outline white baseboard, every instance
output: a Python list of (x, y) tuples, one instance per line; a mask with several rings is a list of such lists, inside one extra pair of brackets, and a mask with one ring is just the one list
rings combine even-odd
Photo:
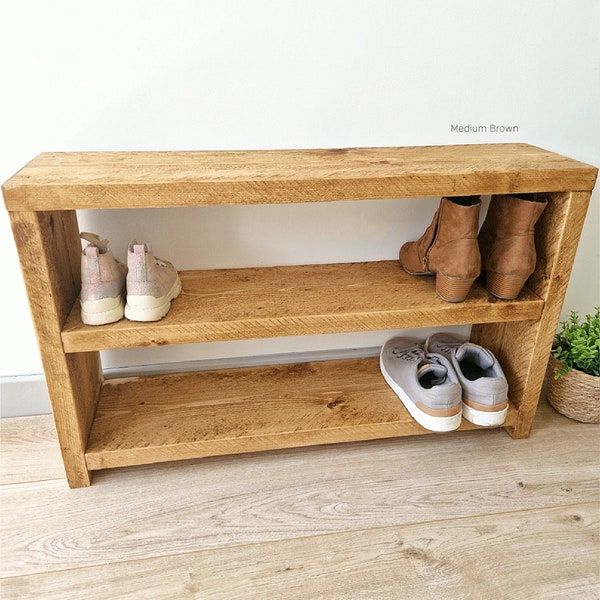
[(51, 410), (45, 379), (43, 374), (37, 374), (35, 375), (29, 375), (9, 377), (0, 377), (0, 417), (15, 417), (45, 414), (49, 414)]
[[(380, 347), (362, 348), (293, 353), (287, 353), (181, 362), (132, 366), (105, 370), (104, 375), (107, 379), (196, 371), (236, 368), (275, 364), (296, 363), (351, 358), (374, 357), (379, 355)], [(47, 414), (52, 413), (45, 381), (44, 374), (9, 377), (0, 377), (0, 417), (14, 417)]]

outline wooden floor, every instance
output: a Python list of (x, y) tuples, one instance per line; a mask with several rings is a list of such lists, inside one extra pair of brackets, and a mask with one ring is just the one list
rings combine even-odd
[(90, 488), (71, 490), (66, 485), (50, 416), (3, 419), (1, 467), (1, 599), (227, 599), (460, 599), (599, 599), (599, 427), (569, 421), (544, 404), (540, 407), (530, 439), (513, 441), (503, 430), (465, 432), (223, 457), (97, 472)]

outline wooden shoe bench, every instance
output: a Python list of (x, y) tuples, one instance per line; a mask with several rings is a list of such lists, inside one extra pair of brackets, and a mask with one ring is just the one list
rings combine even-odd
[[(268, 337), (472, 324), (472, 340), (493, 349), (509, 379), (511, 405), (504, 428), (516, 439), (529, 434), (579, 238), (598, 169), (523, 143), (429, 147), (270, 151), (42, 153), (5, 183), (3, 191), (25, 280), (68, 480), (71, 487), (89, 486), (91, 471), (113, 467), (272, 449), (429, 433), (414, 422), (380, 375), (377, 358), (339, 360), (103, 381), (99, 350)], [(436, 297), (434, 279), (407, 276), (396, 261), (182, 272), (183, 292), (165, 319), (154, 323), (121, 322), (93, 327), (83, 325), (79, 316), (80, 244), (76, 210), (336, 201), (345, 200), (499, 194), (548, 192), (549, 203), (536, 227), (537, 269), (516, 301), (498, 301), (477, 281), (465, 302), (450, 305)], [(460, 429), (478, 428), (465, 421)]]

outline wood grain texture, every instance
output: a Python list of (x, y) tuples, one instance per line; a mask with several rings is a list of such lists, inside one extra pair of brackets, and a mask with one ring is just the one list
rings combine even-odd
[(66, 353), (103, 349), (298, 335), (319, 334), (487, 322), (538, 319), (544, 302), (526, 288), (516, 301), (498, 301), (479, 283), (475, 284), (465, 302), (454, 304), (442, 301), (435, 293), (435, 277), (410, 277), (396, 260), (359, 263), (197, 271), (188, 271), (181, 274), (183, 293), (174, 301), (167, 317), (155, 323), (137, 323), (125, 319), (106, 326), (85, 326), (81, 321), (79, 304), (75, 304), (61, 333)]
[[(109, 381), (105, 383), (88, 443), (85, 461), (91, 470), (103, 468), (272, 449), (431, 433), (416, 423), (381, 376), (378, 358), (331, 361), (225, 370)], [(474, 425), (464, 420), (461, 429), (475, 429)], [(512, 411), (507, 419), (507, 427), (514, 424)]]
[(592, 190), (597, 174), (596, 168), (526, 144), (485, 144), (479, 145), (299, 150), (172, 152), (118, 152), (44, 153), (33, 160), (3, 185), (6, 206), (10, 210), (31, 210), (192, 206), (206, 204), (235, 204), (312, 202), (338, 200), (528, 192), (551, 192), (567, 190)]
[(39, 415), (25, 418), (0, 418), (1, 457), (0, 464), (0, 485), (33, 482), (65, 478), (65, 470), (62, 463), (59, 445), (55, 427), (51, 415)]
[[(494, 349), (506, 369), (519, 418), (511, 412), (507, 427), (516, 438), (528, 436), (543, 378), (545, 366), (591, 190), (598, 169), (522, 143), (439, 147), (227, 152), (76, 153), (41, 154), (3, 186), (37, 332), (59, 437), (70, 486), (89, 485), (88, 465), (102, 466), (278, 447), (413, 433), (415, 424), (399, 417), (361, 420), (374, 406), (336, 401), (337, 385), (317, 386), (317, 397), (335, 396), (324, 405), (339, 417), (323, 426), (322, 403), (315, 413), (312, 394), (294, 397), (292, 417), (277, 414), (262, 392), (251, 391), (262, 410), (239, 410), (234, 419), (227, 415), (221, 423), (211, 417), (203, 429), (184, 416), (197, 416), (191, 376), (174, 379), (152, 379), (123, 385), (127, 393), (140, 387), (136, 404), (124, 410), (123, 393), (107, 392), (123, 386), (105, 386), (103, 404), (110, 419), (100, 411), (85, 459), (84, 452), (102, 381), (98, 349), (273, 336), (473, 323), (473, 340)], [(434, 297), (432, 281), (409, 278), (393, 263), (203, 272), (184, 273), (184, 293), (165, 320), (151, 325), (123, 322), (93, 329), (82, 326), (76, 300), (79, 284), (79, 244), (75, 209), (296, 202), (517, 192), (550, 192), (550, 202), (539, 223), (536, 241), (539, 245), (538, 265), (522, 298), (516, 302), (497, 302), (477, 284), (468, 302), (452, 306)], [(344, 394), (352, 395), (354, 371), (340, 380)], [(144, 393), (151, 401), (167, 396), (159, 410), (145, 408)], [(240, 396), (240, 390), (227, 392), (227, 414)], [(215, 373), (212, 382), (228, 380), (226, 376)], [(286, 397), (282, 386), (275, 389), (277, 396)], [(176, 416), (162, 421), (171, 408)], [(270, 417), (261, 421), (263, 408)]]
[(575, 192), (566, 194), (550, 194), (548, 204), (536, 227), (536, 242), (537, 259), (536, 270), (527, 283), (545, 302), (541, 317), (536, 321), (506, 322), (473, 326), (471, 334), (472, 341), (488, 346), (496, 354), (504, 369), (511, 386), (511, 398), (520, 411), (515, 429), (509, 430), (514, 437), (525, 437), (529, 434), (543, 383), (545, 371), (559, 319), (580, 235), (590, 198), (590, 193)]
[(586, 216), (591, 194), (584, 192), (547, 194), (548, 204), (535, 227), (535, 241), (537, 262), (535, 271), (528, 281), (528, 286), (545, 300), (551, 298), (553, 303), (561, 306), (567, 287), (581, 232)]
[(600, 526), (596, 503), (427, 523), (353, 531), (266, 543), (237, 546), (52, 573), (46, 573), (6, 579), (3, 586), (4, 598), (39, 598), (62, 600), (113, 600), (117, 589), (120, 598), (164, 600), (209, 598), (213, 600), (229, 600), (254, 598), (314, 600), (417, 598), (421, 600), (476, 598), (593, 598), (593, 588), (599, 585), (596, 537)]
[[(85, 579), (84, 568), (104, 565), (113, 594), (118, 596), (120, 585), (131, 585), (141, 595), (146, 589), (145, 565), (133, 562), (164, 557), (185, 562), (187, 553), (238, 548), (244, 545), (305, 538), (306, 552), (317, 547), (314, 536), (355, 531), (366, 537), (368, 529), (423, 524), (424, 529), (412, 544), (440, 558), (438, 543), (447, 539), (438, 528), (438, 522), (454, 521), (454, 535), (459, 541), (463, 525), (474, 556), (508, 544), (501, 554), (512, 553), (511, 565), (518, 583), (575, 585), (584, 583), (588, 574), (578, 557), (570, 570), (568, 556), (581, 557), (578, 545), (589, 546), (582, 536), (589, 528), (588, 511), (581, 512), (576, 505), (598, 502), (597, 426), (578, 423), (562, 417), (544, 404), (529, 439), (514, 441), (500, 429), (346, 444), (169, 463), (94, 473), (94, 486), (71, 491), (63, 480), (0, 486), (2, 516), (0, 520), (1, 568), (4, 578), (49, 573), (43, 582), (64, 583), (69, 576)], [(536, 515), (524, 515), (522, 536), (512, 526), (505, 537), (500, 521), (510, 522), (512, 513), (564, 507), (565, 530)], [(487, 578), (472, 582), (480, 568), (479, 561), (457, 559), (457, 566), (476, 587), (486, 585)], [(540, 572), (546, 553), (553, 564), (559, 553), (565, 558), (554, 579), (554, 568)], [(504, 569), (489, 572), (490, 584), (509, 585)], [(281, 572), (263, 576), (279, 583), (279, 576), (294, 575), (283, 561)], [(328, 568), (323, 556), (315, 552), (311, 569)], [(376, 553), (366, 560), (375, 571), (385, 554)], [(432, 575), (417, 554), (413, 557), (424, 578)], [(359, 544), (351, 561), (360, 560), (369, 547)], [(96, 576), (91, 572), (87, 597), (94, 598)], [(117, 580), (126, 567), (130, 567), (128, 584)], [(269, 545), (260, 563), (270, 570)], [(464, 520), (481, 516), (476, 531)], [(352, 546), (337, 549), (344, 557)], [(243, 583), (232, 577), (232, 588)], [(23, 444), (34, 443), (28, 434)], [(524, 598), (543, 598), (535, 593)]]
[(60, 331), (79, 293), (80, 279), (79, 235), (76, 217), (73, 211), (56, 212), (10, 212), (11, 222), (35, 328), (54, 417), (69, 482), (75, 487), (89, 484), (89, 477), (83, 453), (94, 413), (102, 379), (99, 355), (95, 352), (67, 355), (63, 353)]

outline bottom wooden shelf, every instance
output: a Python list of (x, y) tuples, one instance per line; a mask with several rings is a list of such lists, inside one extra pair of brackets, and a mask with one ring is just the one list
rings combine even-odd
[[(218, 455), (430, 433), (415, 422), (380, 375), (378, 358), (303, 363), (112, 380), (105, 382), (88, 442), (86, 461), (90, 470)], [(504, 427), (514, 426), (516, 419), (516, 409), (511, 405)], [(464, 419), (460, 430), (479, 429)]]

